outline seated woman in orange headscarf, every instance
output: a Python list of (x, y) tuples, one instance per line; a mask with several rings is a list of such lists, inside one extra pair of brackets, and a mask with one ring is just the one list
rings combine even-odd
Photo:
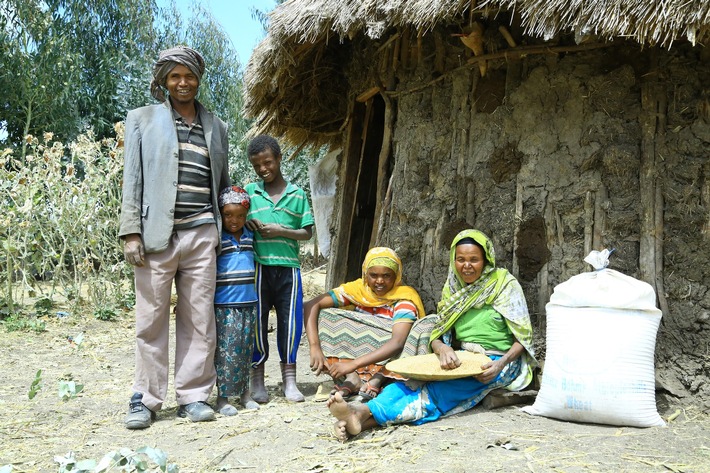
[(305, 303), (304, 314), (306, 333), (310, 347), (310, 367), (317, 375), (326, 372), (330, 374), (337, 384), (331, 394), (338, 392), (345, 398), (358, 393), (364, 402), (376, 397), (389, 378), (403, 379), (397, 375), (388, 371), (384, 366), (390, 359), (399, 356), (406, 344), (410, 355), (427, 353), (428, 333), (411, 333), (414, 323), (426, 314), (420, 297), (415, 289), (402, 285), (402, 264), (396, 253), (390, 248), (378, 247), (369, 251), (362, 266), (362, 277), (333, 289)]

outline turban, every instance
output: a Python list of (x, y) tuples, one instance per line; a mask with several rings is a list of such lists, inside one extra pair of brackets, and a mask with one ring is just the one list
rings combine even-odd
[(250, 206), (250, 198), (247, 192), (242, 188), (238, 186), (232, 186), (223, 189), (220, 193), (218, 199), (218, 206), (221, 208), (228, 204), (240, 204), (248, 210)]
[(152, 96), (162, 103), (166, 100), (161, 86), (164, 87), (168, 73), (178, 64), (184, 65), (196, 76), (199, 82), (205, 70), (205, 66), (203, 58), (197, 51), (185, 46), (177, 46), (173, 48), (161, 51), (158, 59), (154, 65), (153, 70), (153, 77), (150, 88)]

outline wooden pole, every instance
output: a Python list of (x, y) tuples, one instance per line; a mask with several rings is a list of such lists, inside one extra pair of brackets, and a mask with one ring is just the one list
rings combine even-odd
[(592, 240), (592, 249), (601, 250), (605, 248), (604, 234), (606, 230), (606, 226), (608, 205), (608, 196), (607, 189), (603, 182), (599, 186), (594, 199), (594, 216)]
[(519, 278), (519, 268), (517, 255), (517, 251), (520, 228), (522, 222), (523, 206), (523, 185), (520, 176), (520, 172), (517, 173), (516, 180), (515, 213), (514, 218), (514, 227), (512, 255), (512, 273), (514, 277)]
[(585, 196), (584, 207), (584, 256), (588, 255), (593, 250), (593, 238), (594, 216), (594, 208), (593, 195), (592, 191), (587, 191)]
[(654, 142), (656, 127), (656, 105), (653, 92), (653, 85), (649, 83), (642, 84), (641, 97), (642, 110), (641, 125), (642, 134), (641, 141), (641, 157), (639, 177), (640, 212), (639, 257), (639, 267), (640, 279), (655, 287), (655, 247), (655, 176), (656, 172)]
[(382, 142), (378, 160), (376, 190), (376, 203), (373, 222), (373, 227), (370, 240), (371, 247), (380, 240), (380, 237), (383, 230), (380, 226), (383, 222), (380, 217), (383, 212), (383, 206), (391, 187), (391, 181), (387, 175), (388, 166), (391, 148), (391, 144), (394, 124), (394, 115), (392, 101), (389, 97), (382, 95), (385, 104), (384, 117), (384, 128)]
[[(656, 274), (655, 285), (660, 309), (664, 315), (669, 315), (669, 309), (667, 299), (665, 294), (664, 273), (664, 205), (662, 176), (666, 176), (665, 169), (665, 165), (663, 159), (658, 159), (656, 163), (657, 171), (655, 182), (655, 213), (654, 217), (655, 237), (655, 264)], [(667, 96), (665, 90), (660, 86), (656, 88), (657, 106), (658, 113), (657, 116), (656, 142), (655, 149), (657, 150), (660, 141), (664, 140), (665, 136), (667, 109)]]

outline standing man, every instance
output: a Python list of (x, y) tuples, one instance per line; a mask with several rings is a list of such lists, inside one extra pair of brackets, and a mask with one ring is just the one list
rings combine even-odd
[(214, 420), (214, 411), (206, 402), (213, 389), (216, 379), (214, 360), (216, 333), (213, 305), (214, 300), (217, 252), (220, 248), (221, 220), (218, 204), (218, 191), (230, 184), (227, 163), (228, 143), (225, 123), (206, 110), (195, 98), (205, 69), (204, 60), (197, 51), (182, 45), (161, 52), (154, 66), (150, 93), (161, 103), (129, 111), (125, 124), (125, 159), (119, 236), (124, 240), (124, 257), (135, 268), (136, 316), (136, 364), (133, 391), (125, 424), (128, 429), (142, 429), (150, 426), (166, 397), (169, 372), (169, 336), (171, 293), (173, 280), (177, 290), (175, 361), (174, 382), (179, 415), (195, 422)]

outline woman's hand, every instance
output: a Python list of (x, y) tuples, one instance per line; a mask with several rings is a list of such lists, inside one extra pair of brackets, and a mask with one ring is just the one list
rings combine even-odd
[(358, 366), (353, 360), (349, 361), (344, 361), (338, 362), (329, 367), (329, 373), (333, 379), (341, 378), (357, 370)]
[(502, 358), (485, 364), (480, 367), (485, 371), (480, 374), (473, 377), (482, 383), (487, 384), (493, 381), (501, 372), (506, 365)]
[(310, 351), (310, 368), (315, 374), (317, 376), (323, 373), (328, 372), (329, 366), (327, 360), (322, 351), (320, 347), (311, 346)]
[(447, 370), (454, 369), (460, 366), (461, 362), (458, 358), (454, 350), (448, 345), (443, 344), (439, 349), (438, 354), (441, 368)]

